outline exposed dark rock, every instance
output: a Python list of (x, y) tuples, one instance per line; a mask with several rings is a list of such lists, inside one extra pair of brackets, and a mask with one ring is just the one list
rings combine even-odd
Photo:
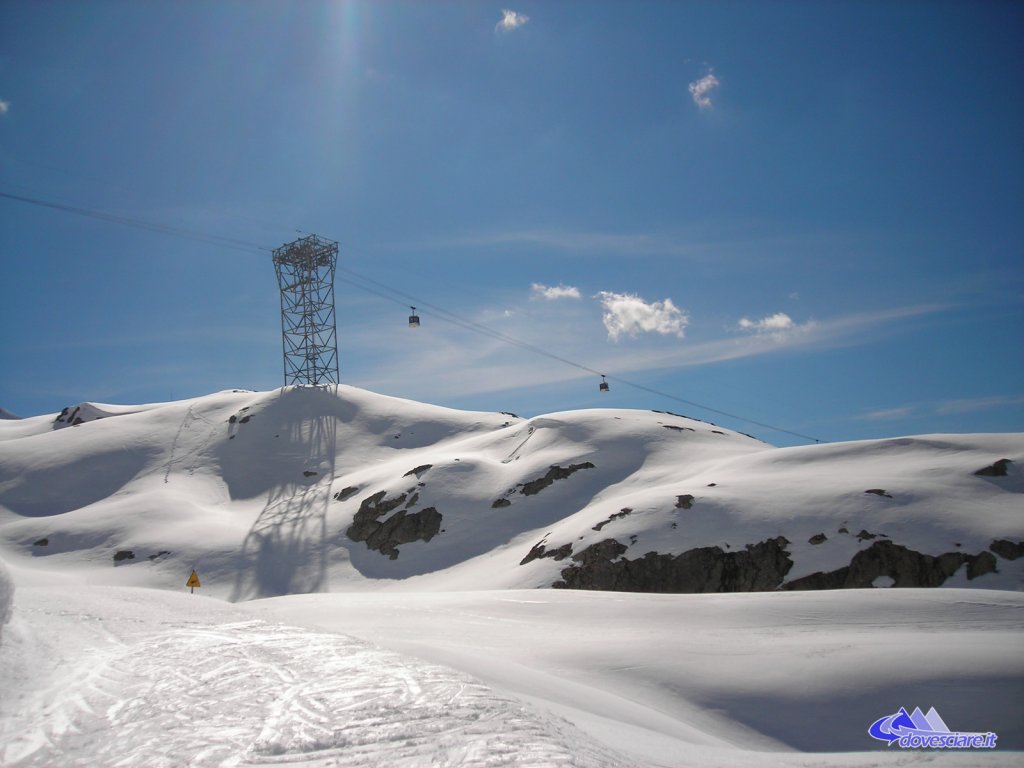
[(862, 541), (871, 540), (878, 538), (878, 534), (873, 534), (863, 529), (855, 536)]
[(968, 579), (995, 571), (995, 558), (984, 552), (980, 555), (969, 555), (958, 552), (945, 553), (937, 556), (923, 554), (886, 540), (880, 540), (854, 555), (849, 565), (830, 572), (818, 572), (787, 583), (783, 588), (790, 590), (853, 588), (869, 588), (880, 575), (893, 579), (893, 587), (938, 587), (966, 563), (968, 567)]
[(990, 551), (983, 551), (978, 555), (968, 560), (967, 567), (967, 577), (970, 581), (979, 576), (989, 573), (997, 572), (997, 562), (995, 557)]
[(661, 425), (665, 428), (679, 432), (686, 431), (695, 431), (693, 428), (674, 425)]
[(977, 476), (998, 477), (1008, 476), (1008, 465), (1012, 463), (1009, 459), (1003, 458), (995, 462), (991, 465), (978, 470), (973, 473)]
[(677, 495), (677, 500), (675, 504), (675, 508), (687, 509), (691, 509), (694, 498), (694, 496), (689, 494)]
[(417, 467), (405, 473), (402, 477), (407, 477), (411, 475), (415, 475), (418, 479), (421, 475), (423, 473), (432, 468), (432, 464), (425, 464)]
[(153, 561), (163, 556), (171, 554), (169, 551), (163, 550), (155, 554), (150, 555), (148, 559), (151, 561)]
[(502, 411), (501, 414), (504, 415), (509, 416), (513, 418), (520, 418), (515, 413)]
[(883, 489), (874, 488), (876, 489), (866, 489), (865, 493), (869, 494), (873, 494), (881, 497), (890, 498), (894, 498)]
[(409, 513), (405, 510), (401, 510), (382, 522), (378, 518), (391, 512), (406, 501), (406, 493), (392, 499), (385, 499), (387, 491), (382, 491), (364, 499), (354, 517), (353, 523), (346, 532), (351, 540), (365, 542), (369, 549), (378, 551), (395, 560), (399, 555), (398, 545), (415, 541), (429, 541), (441, 531), (442, 515), (432, 506), (415, 513)]
[(419, 492), (413, 492), (409, 498), (405, 505), (405, 509), (409, 509), (417, 503), (420, 497)]
[(725, 433), (721, 431), (717, 430), (711, 430), (711, 432), (715, 434), (724, 435)]
[(333, 498), (337, 501), (344, 501), (350, 498), (359, 491), (359, 487), (355, 486), (348, 486), (333, 495)]
[(249, 422), (252, 416), (247, 414), (240, 419), (239, 418), (239, 423), (244, 424)]
[(310, 470), (304, 470), (303, 473), (304, 477), (308, 477), (306, 478), (312, 477), (318, 475), (318, 472)]
[(572, 554), (572, 544), (565, 544), (553, 550), (547, 550), (543, 540), (530, 550), (530, 552), (521, 560), (520, 565), (524, 565), (536, 559), (543, 558), (551, 558), (556, 561), (560, 561), (568, 557)]
[(837, 531), (838, 533), (849, 534), (849, 529), (845, 526), (841, 526)]
[(124, 561), (125, 560), (131, 560), (135, 558), (134, 552), (127, 550), (118, 550), (113, 556), (113, 560), (115, 563)]
[(392, 511), (405, 502), (407, 497), (405, 493), (393, 499), (385, 499), (387, 490), (376, 493), (364, 499), (354, 517), (353, 522), (345, 533), (354, 541), (365, 541), (380, 525), (378, 518)]
[(649, 552), (639, 559), (618, 559), (628, 548), (614, 539), (606, 539), (585, 549), (571, 558), (577, 563), (562, 571), (562, 580), (551, 585), (556, 588), (667, 593), (696, 593), (773, 590), (779, 587), (793, 564), (785, 548), (790, 543), (782, 536), (745, 547), (744, 551), (726, 552), (719, 547), (705, 547), (693, 549), (678, 555)]
[(809, 538), (808, 542), (813, 545), (817, 545), (823, 543), (827, 540), (827, 536), (823, 533), (819, 533), (814, 535)]
[(237, 415), (231, 415), (228, 420), (228, 423), (232, 424), (236, 423), (237, 419)]
[(387, 555), (393, 560), (399, 555), (398, 545), (417, 541), (427, 542), (440, 532), (442, 517), (435, 507), (428, 507), (416, 513), (408, 513), (404, 510), (398, 512), (378, 525), (377, 529), (366, 539), (367, 547)]
[(44, 537), (37, 540), (33, 542), (33, 546), (48, 546), (49, 542), (48, 538)]
[(709, 487), (717, 487), (717, 483), (710, 483), (706, 486)]
[(518, 485), (523, 495), (534, 495), (551, 485), (557, 480), (564, 479), (569, 477), (576, 472), (582, 469), (596, 468), (594, 464), (588, 461), (580, 464), (573, 464), (566, 468), (563, 468), (557, 465), (552, 465), (544, 476), (535, 480), (522, 484)]
[(502, 508), (506, 507), (511, 506), (511, 502), (506, 498), (499, 498), (492, 502), (491, 508)]
[(630, 508), (624, 508), (618, 513), (614, 513), (605, 520), (592, 527), (592, 530), (599, 531), (606, 525), (615, 520), (623, 518), (631, 514), (633, 510)]
[(656, 413), (674, 416), (682, 418), (690, 418), (686, 416), (666, 410), (656, 410), (652, 409), (652, 412)]
[(1024, 542), (1019, 542), (1015, 543), (1005, 539), (994, 540), (989, 546), (989, 550), (1004, 559), (1012, 561), (1024, 556)]

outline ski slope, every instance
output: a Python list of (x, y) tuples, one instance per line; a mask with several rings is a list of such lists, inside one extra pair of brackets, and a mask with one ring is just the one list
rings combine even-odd
[[(0, 763), (6, 766), (209, 766), (281, 764), (311, 766), (764, 766), (1005, 765), (1019, 763), (1024, 737), (1019, 707), (1024, 688), (1024, 598), (1018, 593), (982, 590), (893, 590), (731, 595), (647, 595), (530, 590), (289, 596), (235, 605), (202, 596), (145, 589), (54, 584), (17, 587), (13, 620), (4, 628), (0, 657)], [(999, 751), (941, 755), (885, 749), (866, 734), (871, 721), (917, 703), (935, 707), (952, 728), (998, 732)]]

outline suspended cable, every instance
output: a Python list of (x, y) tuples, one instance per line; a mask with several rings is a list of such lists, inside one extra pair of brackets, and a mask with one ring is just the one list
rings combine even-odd
[(93, 209), (42, 200), (8, 193), (0, 192), (1, 197), (37, 206), (74, 214), (111, 223), (115, 223), (155, 232), (182, 237), (244, 251), (271, 252), (271, 250), (254, 243), (195, 230), (171, 226), (159, 223), (105, 212)]
[[(341, 281), (386, 300), (407, 307), (412, 300), (419, 307), (427, 307), (433, 312), (423, 312), (443, 321), (512, 346), (537, 354), (605, 379), (606, 375), (592, 368), (474, 321), (464, 318), (441, 307), (338, 264), (336, 268), (351, 277), (335, 276)], [(192, 229), (177, 227), (83, 207), (69, 205), (4, 192), (0, 192), (0, 197), (28, 204), (108, 222), (190, 239), (252, 253), (270, 253), (274, 250), (246, 241)], [(608, 375), (608, 379), (626, 386), (725, 417), (804, 440), (820, 443), (821, 439), (710, 407), (620, 377)]]

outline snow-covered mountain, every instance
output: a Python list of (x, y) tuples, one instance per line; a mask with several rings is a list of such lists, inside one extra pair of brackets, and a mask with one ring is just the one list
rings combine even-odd
[(672, 413), (604, 409), (557, 413), (526, 420), (507, 413), (460, 412), (345, 387), (288, 388), (271, 392), (229, 391), (181, 402), (136, 406), (78, 404), (58, 414), (0, 423), (0, 541), (9, 557), (26, 559), (41, 568), (79, 569), (90, 582), (177, 588), (183, 572), (195, 566), (208, 593), (237, 600), (275, 595), (359, 588), (359, 583), (404, 580), (417, 588), (526, 588), (554, 586), (625, 591), (708, 592), (846, 587), (958, 585), (1020, 590), (1024, 584), (1023, 435), (939, 435), (779, 449), (742, 434)]
[[(225, 392), (181, 402), (133, 406), (81, 403), (54, 415), (0, 422), (0, 764), (7, 766), (223, 766), (227, 765), (565, 767), (1005, 765), (1019, 760), (1024, 738), (1020, 709), (1024, 688), (1021, 435), (944, 435), (781, 449), (714, 425), (670, 413), (611, 410), (564, 412), (526, 420), (507, 413), (466, 413), (341, 387)], [(998, 734), (998, 749), (943, 754), (890, 746), (869, 736), (868, 726), (903, 709), (938, 712), (952, 730)], [(622, 591), (730, 592), (734, 594), (628, 594)], [(201, 583), (194, 595), (184, 585), (194, 567)]]

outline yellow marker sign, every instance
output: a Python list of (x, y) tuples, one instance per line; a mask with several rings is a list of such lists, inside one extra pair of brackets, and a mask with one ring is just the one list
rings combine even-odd
[(189, 578), (187, 582), (186, 581), (186, 586), (190, 588), (190, 593), (194, 593), (194, 588), (201, 586), (200, 581), (197, 574), (195, 570), (193, 569)]

